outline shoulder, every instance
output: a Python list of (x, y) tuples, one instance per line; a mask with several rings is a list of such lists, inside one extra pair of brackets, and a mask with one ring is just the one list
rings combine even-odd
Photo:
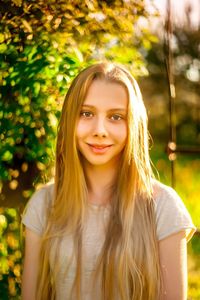
[(54, 189), (55, 186), (54, 183), (47, 183), (33, 193), (32, 197), (30, 198), (29, 203), (34, 203), (34, 202), (38, 204), (41, 202), (45, 203), (45, 205), (47, 205), (51, 203), (53, 199)]
[(41, 235), (45, 227), (45, 226), (47, 219), (48, 212), (52, 205), (53, 205), (54, 189), (54, 185), (52, 182), (51, 184), (47, 184), (45, 185), (41, 188), (35, 191), (34, 193), (28, 202), (23, 214), (22, 219), (22, 223), (30, 229)]
[(47, 209), (51, 206), (53, 202), (54, 190), (54, 183), (47, 183), (37, 190), (35, 191), (30, 199), (27, 204), (27, 208), (32, 207), (38, 207), (38, 209)]
[(156, 180), (153, 180), (153, 194), (155, 209), (158, 241), (170, 235), (178, 232), (184, 230), (188, 241), (191, 238), (196, 229), (193, 223), (190, 215), (185, 205), (180, 197), (174, 189)]
[(162, 208), (169, 209), (173, 208), (175, 206), (182, 208), (184, 207), (183, 201), (182, 200), (175, 190), (169, 186), (166, 185), (156, 180), (153, 180), (153, 195), (155, 207), (157, 213), (161, 212)]
[(175, 190), (169, 186), (166, 185), (156, 180), (153, 180), (153, 196), (156, 209), (158, 210), (163, 206), (172, 204), (172, 203), (177, 205), (178, 204), (182, 204), (182, 200), (181, 199)]

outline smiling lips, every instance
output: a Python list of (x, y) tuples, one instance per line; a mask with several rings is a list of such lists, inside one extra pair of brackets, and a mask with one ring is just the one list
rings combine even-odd
[(102, 145), (97, 144), (88, 144), (88, 146), (89, 146), (93, 153), (99, 154), (103, 154), (113, 145), (109, 145), (101, 144)]

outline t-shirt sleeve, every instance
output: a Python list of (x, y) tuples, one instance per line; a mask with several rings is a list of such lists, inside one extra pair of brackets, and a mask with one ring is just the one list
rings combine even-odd
[(193, 235), (196, 230), (196, 228), (193, 223), (190, 215), (183, 202), (175, 190), (170, 187), (160, 184), (160, 188), (156, 188), (155, 205), (156, 215), (157, 233), (157, 237), (159, 241), (173, 234), (177, 233), (181, 231), (185, 231), (187, 242), (191, 239)]
[(32, 230), (39, 235), (42, 235), (44, 231), (47, 219), (47, 213), (50, 206), (49, 207), (50, 203), (49, 198), (50, 197), (49, 188), (45, 187), (44, 187), (34, 193), (30, 199), (28, 203), (22, 216), (22, 223), (28, 228)]

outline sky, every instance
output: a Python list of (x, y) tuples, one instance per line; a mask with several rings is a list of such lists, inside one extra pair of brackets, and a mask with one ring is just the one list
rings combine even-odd
[[(200, 0), (170, 0), (171, 5), (172, 17), (173, 21), (176, 23), (183, 23), (185, 17), (184, 10), (187, 5), (191, 5), (191, 8), (190, 19), (193, 26), (196, 27), (200, 26)], [(151, 8), (151, 1), (152, 1), (159, 10), (161, 15), (161, 18), (165, 16), (166, 12), (166, 3), (168, 0), (146, 0), (146, 1), (150, 6), (150, 10)]]

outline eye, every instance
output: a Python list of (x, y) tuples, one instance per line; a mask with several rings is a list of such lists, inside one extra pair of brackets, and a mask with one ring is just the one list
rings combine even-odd
[(88, 111), (81, 111), (80, 113), (80, 117), (81, 116), (85, 118), (88, 118), (92, 116), (94, 114), (92, 112)]
[(111, 119), (115, 121), (119, 121), (119, 120), (123, 119), (123, 116), (118, 114), (115, 114), (111, 116)]

